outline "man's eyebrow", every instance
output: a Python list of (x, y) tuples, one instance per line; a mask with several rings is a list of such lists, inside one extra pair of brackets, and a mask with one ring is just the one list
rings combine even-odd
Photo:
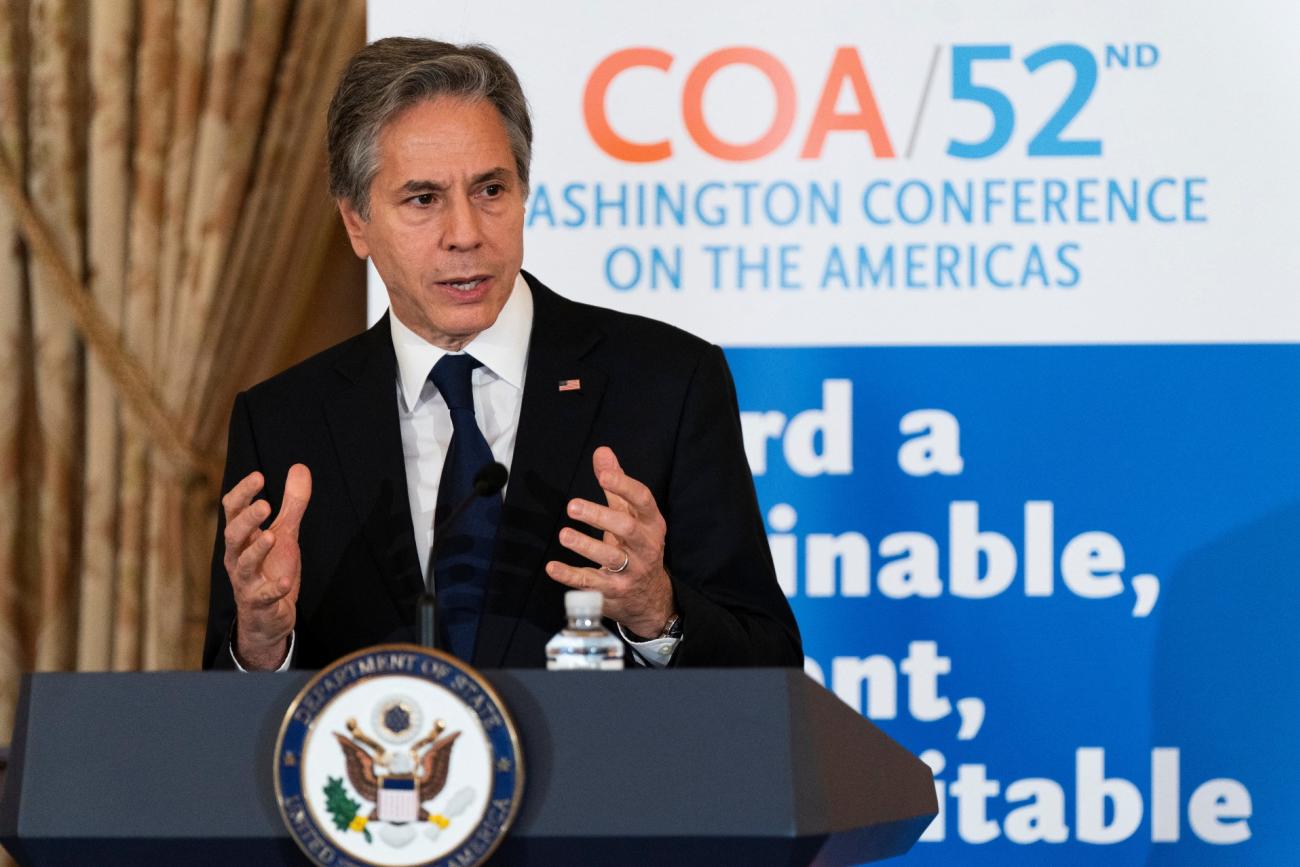
[[(425, 179), (411, 179), (401, 186), (400, 192), (408, 194), (443, 193), (449, 189), (449, 184)], [(508, 180), (513, 177), (513, 170), (505, 167), (495, 167), (473, 176), (470, 180), (470, 186), (476, 186), (487, 181), (498, 180)]]
[(472, 186), (493, 180), (509, 180), (513, 175), (513, 171), (505, 167), (496, 167), (474, 176), (471, 180)]
[(400, 188), (402, 192), (417, 194), (429, 192), (443, 192), (447, 190), (447, 185), (429, 180), (419, 179), (409, 180)]

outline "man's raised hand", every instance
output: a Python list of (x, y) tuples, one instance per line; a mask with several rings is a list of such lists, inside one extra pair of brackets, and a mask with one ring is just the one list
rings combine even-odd
[(245, 477), (222, 498), (226, 523), (224, 565), (232, 584), (237, 612), (235, 653), (243, 667), (250, 670), (272, 670), (282, 663), (288, 651), (288, 637), (294, 628), (301, 577), (301, 558), (298, 540), (300, 525), (311, 495), (311, 473), (304, 464), (295, 464), (289, 469), (280, 511), (272, 525), (264, 531), (259, 528), (270, 514), (270, 505), (263, 499), (253, 499), (265, 484), (262, 473), (254, 472)]
[(607, 500), (608, 506), (581, 499), (569, 500), (568, 515), (604, 532), (600, 540), (568, 527), (560, 531), (560, 544), (598, 565), (581, 569), (556, 561), (547, 562), (547, 574), (556, 581), (571, 587), (601, 591), (604, 597), (604, 614), (640, 637), (657, 637), (674, 612), (672, 585), (663, 561), (667, 525), (649, 488), (626, 474), (610, 448), (602, 446), (593, 454), (593, 470)]

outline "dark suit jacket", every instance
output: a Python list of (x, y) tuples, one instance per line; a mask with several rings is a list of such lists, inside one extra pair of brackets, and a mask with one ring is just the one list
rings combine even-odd
[[(488, 592), (472, 664), (482, 667), (533, 667), (545, 664), (544, 645), (564, 624), (563, 587), (543, 573), (547, 559), (590, 565), (558, 544), (558, 531), (566, 524), (595, 532), (566, 518), (565, 503), (574, 496), (604, 502), (591, 467), (592, 452), (600, 445), (612, 446), (626, 472), (651, 488), (668, 525), (665, 559), (685, 632), (673, 665), (803, 665), (800, 638), (789, 606), (777, 583), (743, 449), (734, 386), (720, 349), (666, 324), (565, 300), (525, 273), (534, 296), (534, 317), (519, 426)], [(397, 409), (396, 363), (387, 315), (372, 328), (238, 395), (233, 407), (223, 492), (256, 469), (266, 478), (263, 494), (277, 512), (288, 467), (299, 461), (312, 470), (313, 492), (301, 526), (302, 582), (297, 611), (294, 667), (316, 669), (355, 649), (383, 641), (414, 641), (417, 603), (422, 583), (411, 520)], [(214, 554), (204, 668), (232, 668), (228, 639), (235, 614), (232, 589), (222, 561), (224, 521), (219, 523)], [(580, 379), (580, 390), (559, 392), (561, 380)]]

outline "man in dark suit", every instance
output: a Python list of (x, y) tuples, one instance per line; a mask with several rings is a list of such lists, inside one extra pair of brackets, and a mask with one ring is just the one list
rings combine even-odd
[[(565, 300), (520, 270), (531, 129), (523, 94), (509, 65), (488, 48), (393, 38), (368, 45), (351, 61), (330, 108), (330, 182), (356, 253), (371, 259), (389, 291), (391, 311), (371, 329), (238, 396), (232, 415), (222, 511), (214, 557), (205, 667), (317, 668), (363, 645), (414, 638), (418, 599), (432, 573), (448, 647), (478, 666), (543, 665), (545, 642), (564, 624), (563, 592), (568, 588), (597, 589), (636, 661), (649, 665), (801, 665), (798, 631), (775, 576), (742, 445), (734, 389), (721, 350), (668, 325)], [(431, 518), (445, 519), (467, 484), (464, 468), (496, 458), (511, 468), (505, 499), (476, 498), (432, 550)]]

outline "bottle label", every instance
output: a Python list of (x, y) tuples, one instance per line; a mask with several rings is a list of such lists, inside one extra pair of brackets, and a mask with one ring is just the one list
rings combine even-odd
[(547, 666), (549, 670), (622, 670), (624, 666), (622, 657), (601, 659), (588, 657), (578, 654), (564, 655), (549, 659)]

